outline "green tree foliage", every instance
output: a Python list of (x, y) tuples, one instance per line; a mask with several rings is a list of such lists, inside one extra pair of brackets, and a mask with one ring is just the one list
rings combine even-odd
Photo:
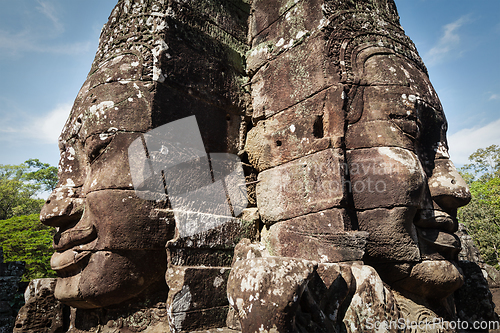
[(44, 203), (43, 199), (36, 197), (45, 191), (52, 191), (57, 183), (57, 168), (41, 162), (37, 159), (31, 159), (19, 165), (0, 165), (0, 245), (4, 250), (4, 257), (6, 261), (26, 261), (26, 271), (23, 277), (24, 282), (35, 278), (50, 277), (56, 276), (50, 268), (50, 258), (53, 252), (52, 247), (52, 239), (56, 229), (41, 224), (39, 220), (39, 213)]
[(48, 191), (53, 191), (57, 185), (58, 179), (57, 175), (58, 171), (57, 167), (51, 166), (47, 163), (43, 163), (36, 159), (30, 159), (24, 162), (29, 171), (24, 176), (24, 180), (34, 183), (39, 186), (41, 190)]
[(469, 156), (469, 160), (473, 163), (468, 164), (464, 166), (463, 171), (465, 171), (472, 175), (479, 180), (486, 180), (497, 177), (496, 178), (500, 177), (500, 147), (497, 145), (492, 145), (484, 149), (481, 148)]
[(44, 191), (52, 191), (55, 187), (57, 183), (57, 168), (41, 162), (37, 159), (31, 159), (19, 165), (0, 165), (0, 221), (15, 216), (27, 215), (40, 212), (41, 207), (43, 206), (44, 200), (36, 197)]
[(462, 168), (461, 173), (464, 178), (467, 182), (471, 191), (472, 199), (468, 205), (459, 209), (459, 220), (466, 226), (481, 254), (484, 260), (489, 264), (498, 268), (500, 267), (500, 147), (496, 145), (492, 145), (484, 149), (479, 149), (468, 158), (472, 162)]
[(0, 221), (0, 246), (2, 246), (4, 251), (4, 256), (6, 261), (26, 261), (26, 271), (23, 277), (23, 281), (28, 281), (35, 278), (56, 277), (55, 272), (50, 269), (50, 258), (53, 252), (52, 245), (52, 241), (55, 230), (53, 227), (46, 226), (40, 223), (39, 218), (39, 213), (30, 215), (11, 218), (7, 220)]

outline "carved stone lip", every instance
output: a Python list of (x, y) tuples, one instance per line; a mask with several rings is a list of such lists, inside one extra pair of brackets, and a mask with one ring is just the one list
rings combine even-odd
[(78, 223), (75, 227), (62, 231), (63, 232), (58, 231), (54, 237), (53, 246), (54, 249), (59, 252), (67, 250), (76, 246), (89, 243), (96, 239), (97, 235), (95, 226), (93, 224), (85, 223), (88, 225), (78, 225)]
[(461, 244), (460, 240), (457, 236), (452, 233), (440, 230), (434, 229), (417, 228), (420, 242), (422, 242), (428, 249), (432, 249), (450, 259), (455, 257), (459, 253), (461, 249)]
[(414, 224), (418, 227), (425, 229), (435, 229), (444, 231), (449, 233), (453, 233), (457, 231), (458, 227), (458, 223), (457, 219), (446, 213), (438, 211), (422, 211), (416, 214), (416, 218)]
[(79, 270), (84, 266), (85, 266), (86, 258), (91, 255), (92, 251), (77, 251), (72, 249), (61, 252), (56, 252), (52, 255), (50, 264), (52, 269), (57, 272), (65, 272)]

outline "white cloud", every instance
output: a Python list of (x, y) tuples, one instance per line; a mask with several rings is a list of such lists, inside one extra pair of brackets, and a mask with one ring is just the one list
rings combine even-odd
[(0, 55), (4, 55), (16, 56), (21, 53), (30, 53), (34, 52), (41, 53), (70, 55), (88, 52), (92, 43), (88, 42), (66, 42), (64, 34), (65, 28), (59, 17), (55, 6), (50, 1), (42, 0), (36, 0), (37, 6), (30, 8), (28, 13), (24, 13), (25, 17), (30, 17), (30, 20), (20, 20), (22, 25), (15, 28), (8, 26), (4, 26), (0, 30)]
[(39, 11), (51, 21), (53, 25), (57, 32), (61, 33), (64, 32), (64, 27), (63, 25), (58, 18), (56, 10), (54, 6), (48, 2), (47, 1), (37, 0), (37, 4), (41, 5), (35, 8)]
[(460, 44), (460, 36), (457, 31), (465, 24), (470, 21), (469, 16), (463, 16), (457, 20), (444, 26), (443, 29), (443, 35), (436, 44), (436, 45), (429, 50), (424, 57), (426, 62), (431, 64), (435, 63), (439, 61), (448, 55), (453, 51), (455, 51)]
[(70, 113), (72, 105), (71, 103), (65, 103), (61, 104), (58, 104), (55, 108), (41, 116), (37, 117), (23, 113), (21, 113), (14, 119), (0, 119), (0, 121), (3, 125), (0, 129), (0, 142), (4, 141), (7, 142), (31, 142), (36, 139), (38, 143), (47, 144), (57, 144), (59, 136)]
[(3, 127), (3, 125), (0, 129), (0, 133), (17, 133), (18, 131), (18, 130), (12, 127)]
[(71, 108), (72, 104), (69, 103), (59, 104), (58, 106), (43, 117), (35, 120), (30, 126), (33, 131), (33, 135), (39, 139), (44, 141), (44, 143), (57, 143), (59, 136), (70, 113)]
[(489, 98), (488, 100), (498, 100), (500, 99), (500, 95), (498, 94), (492, 94)]
[(33, 38), (33, 35), (27, 31), (13, 34), (0, 30), (0, 53), (7, 53), (13, 55), (17, 55), (18, 53), (31, 52), (72, 55), (86, 52), (90, 49), (91, 43), (89, 42), (77, 42), (66, 44), (53, 45), (50, 43), (45, 43), (41, 40)]
[(448, 136), (448, 141), (450, 149), (450, 154), (451, 158), (455, 164), (465, 164), (469, 163), (468, 157), (479, 148), (485, 148), (493, 144), (500, 145), (500, 119), (498, 119), (482, 127), (476, 126), (475, 127), (461, 130), (453, 134)]

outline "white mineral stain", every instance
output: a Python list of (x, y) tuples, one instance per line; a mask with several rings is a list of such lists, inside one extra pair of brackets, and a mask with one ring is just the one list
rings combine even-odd
[(407, 150), (401, 148), (393, 147), (380, 147), (376, 148), (380, 154), (384, 155), (402, 164), (409, 170), (413, 173), (420, 172), (424, 172), (421, 169), (420, 164), (417, 157), (411, 152)]
[(253, 57), (261, 53), (268, 53), (267, 46), (261, 46), (259, 47), (254, 48), (250, 54), (250, 57)]
[(215, 286), (213, 287), (219, 288), (217, 287), (221, 286), (224, 281), (224, 279), (222, 277), (218, 276), (214, 279), (213, 285)]
[(113, 101), (104, 101), (96, 105), (94, 105), (90, 107), (90, 113), (93, 114), (99, 114), (99, 112), (104, 113), (104, 111), (115, 106)]
[(284, 38), (280, 38), (280, 40), (276, 43), (276, 47), (280, 47), (284, 45), (285, 41)]
[(329, 20), (327, 20), (323, 18), (322, 18), (319, 23), (318, 27), (317, 28), (318, 30), (323, 28), (327, 26), (330, 23)]
[(161, 69), (155, 66), (154, 68), (153, 66), (153, 80), (161, 83), (165, 81), (165, 78), (163, 74)]
[(437, 147), (436, 152), (442, 155), (443, 157), (450, 158), (448, 151), (444, 145), (440, 142), (439, 142)]
[(294, 124), (293, 124), (291, 125), (290, 126), (290, 130), (293, 134), (295, 132), (296, 128)]
[(308, 31), (299, 31), (296, 36), (296, 39), (300, 39), (301, 38), (305, 35), (306, 35)]
[(290, 42), (282, 47), (286, 48), (290, 48), (292, 47), (294, 43), (294, 39), (293, 38), (289, 41)]
[(99, 136), (100, 140), (104, 141), (105, 140), (109, 138), (109, 134), (107, 133), (100, 133)]
[(242, 312), (245, 316), (246, 318), (246, 314), (242, 310), (244, 307), (244, 300), (241, 298), (237, 298), (236, 301), (236, 307), (240, 310), (239, 312), (241, 316)]
[(169, 47), (165, 42), (163, 39), (157, 39), (155, 43), (156, 47), (152, 50), (153, 58), (153, 80), (161, 83), (165, 81), (165, 77), (161, 69), (157, 65), (159, 61), (159, 57), (161, 53), (169, 49)]
[(163, 30), (168, 27), (168, 26), (165, 21), (160, 22), (156, 27), (155, 32), (158, 32)]

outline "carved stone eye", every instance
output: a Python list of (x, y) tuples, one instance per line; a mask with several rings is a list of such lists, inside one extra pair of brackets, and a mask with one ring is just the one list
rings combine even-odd
[[(89, 163), (93, 163), (105, 150), (109, 144), (112, 140), (114, 135), (106, 133), (102, 133), (102, 134), (94, 135), (88, 138), (85, 144), (85, 151), (87, 155), (88, 161)], [(107, 134), (108, 135), (103, 135), (103, 134)]]

